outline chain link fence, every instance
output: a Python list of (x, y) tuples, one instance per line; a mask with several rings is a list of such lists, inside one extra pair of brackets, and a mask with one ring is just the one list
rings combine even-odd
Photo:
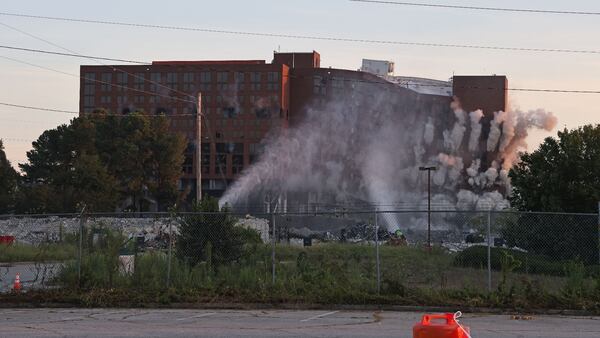
[(530, 213), (507, 211), (343, 211), (334, 212), (246, 214), (226, 213), (145, 213), (0, 216), (0, 292), (10, 291), (18, 272), (24, 289), (56, 288), (61, 287), (88, 288), (198, 289), (232, 293), (247, 292), (267, 298), (269, 292), (284, 291), (291, 301), (316, 293), (338, 295), (345, 292), (357, 297), (368, 294), (401, 295), (410, 289), (437, 290), (503, 290), (519, 280), (527, 279), (531, 285), (553, 291), (569, 287), (569, 283), (589, 283), (600, 274), (600, 228), (597, 214)]
[(64, 267), (66, 263), (77, 255), (76, 239), (78, 235), (78, 229), (79, 219), (74, 215), (29, 215), (27, 216), (0, 216), (0, 293), (12, 290), (16, 276), (19, 275), (21, 284), (24, 289), (43, 289), (56, 287), (55, 278)]

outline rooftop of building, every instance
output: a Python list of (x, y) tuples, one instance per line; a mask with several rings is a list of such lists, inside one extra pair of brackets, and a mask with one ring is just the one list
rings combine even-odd
[(266, 61), (262, 60), (209, 60), (205, 61), (199, 60), (201, 61), (153, 61), (151, 65), (171, 65), (184, 66), (188, 65), (192, 66), (211, 65), (259, 65), (266, 64)]
[(433, 79), (416, 77), (404, 76), (384, 76), (385, 79), (391, 82), (408, 89), (412, 90), (421, 94), (435, 95), (444, 96), (452, 96), (453, 91), (452, 88), (452, 81), (446, 81)]

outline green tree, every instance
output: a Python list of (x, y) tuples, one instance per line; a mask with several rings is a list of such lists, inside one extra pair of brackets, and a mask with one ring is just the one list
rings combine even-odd
[(184, 138), (168, 131), (168, 121), (166, 117), (150, 118), (137, 113), (126, 116), (113, 116), (100, 111), (89, 116), (73, 119), (70, 124), (46, 131), (33, 144), (33, 149), (27, 153), (28, 163), (21, 165), (26, 183), (20, 208), (26, 212), (75, 212), (81, 203), (85, 203), (91, 211), (113, 211), (120, 207), (141, 211), (147, 209), (149, 204), (155, 200), (162, 209), (174, 203), (177, 189), (177, 181), (180, 176), (185, 144)]
[(587, 125), (570, 131), (564, 130), (558, 133), (558, 139), (548, 137), (537, 150), (528, 154), (522, 154), (520, 163), (511, 170), (510, 175), (513, 187), (512, 204), (522, 210), (577, 212), (597, 212), (597, 204), (600, 199), (600, 126)]
[(115, 205), (118, 201), (118, 195), (115, 188), (116, 184), (116, 180), (102, 163), (97, 155), (89, 155), (86, 153), (82, 153), (74, 160), (71, 178), (72, 187), (77, 188), (71, 192), (72, 200), (73, 204), (82, 203), (90, 210), (96, 210), (100, 211), (113, 210)]
[(108, 172), (95, 153), (94, 140), (94, 124), (84, 119), (75, 119), (68, 125), (62, 125), (54, 129), (46, 131), (33, 143), (33, 149), (27, 153), (29, 162), (20, 166), (25, 174), (22, 198), (20, 209), (25, 212), (76, 212), (81, 204), (87, 204), (88, 210), (97, 211), (109, 211), (114, 210), (117, 195), (115, 189), (115, 179)]
[(101, 112), (94, 116), (96, 127), (96, 146), (100, 157), (117, 179), (117, 186), (122, 200), (131, 199), (131, 208), (135, 210), (143, 210), (145, 201), (149, 198), (154, 199), (158, 204), (160, 209), (164, 209), (173, 204), (177, 196), (177, 181), (181, 176), (186, 142), (184, 137), (170, 132), (168, 118), (164, 116), (149, 118), (140, 113), (131, 114), (126, 117), (106, 116)]
[[(513, 188), (511, 200), (513, 206), (521, 210), (532, 211), (596, 213), (600, 197), (600, 126), (587, 125), (573, 130), (564, 130), (558, 133), (558, 139), (547, 137), (537, 150), (531, 153), (522, 154), (520, 162), (509, 172)], [(581, 259), (589, 263), (598, 262), (598, 232), (596, 218), (592, 216), (524, 214), (515, 222), (507, 224), (504, 228), (504, 235), (510, 244), (535, 252), (559, 259)]]
[(12, 211), (14, 207), (15, 197), (17, 190), (17, 184), (19, 176), (18, 174), (11, 165), (6, 156), (2, 140), (0, 138), (0, 213), (6, 213)]
[(183, 163), (185, 158), (184, 154), (186, 146), (186, 139), (181, 136), (176, 136), (169, 132), (169, 123), (166, 117), (161, 117), (157, 118), (153, 118), (150, 125), (149, 144), (153, 156), (149, 158), (149, 167), (151, 171), (151, 176), (156, 178), (153, 187), (152, 192), (160, 205), (165, 206), (172, 203), (178, 196), (177, 183), (181, 176)]
[(237, 261), (242, 257), (244, 245), (248, 243), (260, 243), (260, 237), (256, 231), (243, 228), (235, 225), (235, 220), (226, 209), (219, 210), (218, 201), (209, 196), (193, 208), (196, 213), (187, 215), (181, 218), (176, 245), (176, 253), (178, 258), (193, 266), (201, 262), (205, 262), (211, 267), (217, 268), (221, 265)]

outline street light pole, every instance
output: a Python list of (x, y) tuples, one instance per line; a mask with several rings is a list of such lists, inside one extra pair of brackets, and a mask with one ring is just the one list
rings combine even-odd
[(428, 230), (427, 239), (428, 249), (431, 250), (431, 171), (434, 171), (438, 169), (434, 166), (428, 166), (426, 167), (419, 167), (420, 172), (421, 171), (427, 171), (428, 183)]

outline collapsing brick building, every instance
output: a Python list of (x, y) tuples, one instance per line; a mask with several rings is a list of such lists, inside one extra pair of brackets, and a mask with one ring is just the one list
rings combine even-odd
[[(485, 172), (497, 160), (495, 151), (487, 151), (486, 140), (495, 111), (507, 111), (507, 81), (505, 76), (456, 76), (450, 81), (376, 75), (365, 71), (320, 68), (320, 55), (315, 51), (307, 53), (275, 53), (271, 64), (261, 60), (195, 61), (157, 61), (149, 65), (99, 66), (81, 66), (80, 112), (89, 113), (101, 108), (114, 113), (127, 114), (136, 111), (152, 114), (165, 114), (170, 118), (172, 131), (186, 135), (189, 142), (180, 189), (191, 188), (190, 198), (196, 196), (196, 179), (201, 177), (202, 194), (221, 197), (227, 189), (226, 201), (250, 208), (262, 203), (264, 196), (287, 196), (287, 204), (315, 204), (327, 201), (354, 200), (375, 201), (382, 198), (369, 197), (374, 184), (367, 176), (393, 174), (365, 169), (372, 160), (366, 160), (371, 144), (377, 147), (377, 137), (386, 141), (380, 145), (385, 155), (405, 162), (391, 164), (390, 170), (407, 170), (418, 163), (439, 162), (441, 154), (462, 160), (460, 172), (466, 171), (476, 159), (481, 159), (476, 172)], [(469, 113), (482, 108), (482, 115), (477, 122), (481, 127), (477, 149), (469, 152), (469, 136), (476, 125), (469, 122)], [(398, 190), (420, 183), (413, 175), (396, 174)], [(440, 175), (455, 175), (449, 167), (437, 177), (438, 191), (448, 190)], [(459, 98), (465, 114), (456, 112), (458, 107), (452, 108), (453, 95)], [(198, 123), (196, 117), (199, 94), (201, 98), (202, 123)], [(348, 146), (342, 150), (328, 147), (327, 143), (343, 142)], [(249, 176), (265, 174), (259, 182), (250, 182)], [(465, 176), (464, 182), (453, 183), (456, 189), (468, 183), (469, 177)], [(283, 159), (282, 148), (286, 144), (290, 146), (286, 154), (290, 159)], [(302, 160), (308, 167), (297, 165), (296, 160)], [(327, 186), (329, 179), (340, 187)], [(312, 179), (322, 182), (314, 188)], [(271, 168), (267, 174), (260, 165)], [(313, 135), (311, 130), (328, 135)]]

